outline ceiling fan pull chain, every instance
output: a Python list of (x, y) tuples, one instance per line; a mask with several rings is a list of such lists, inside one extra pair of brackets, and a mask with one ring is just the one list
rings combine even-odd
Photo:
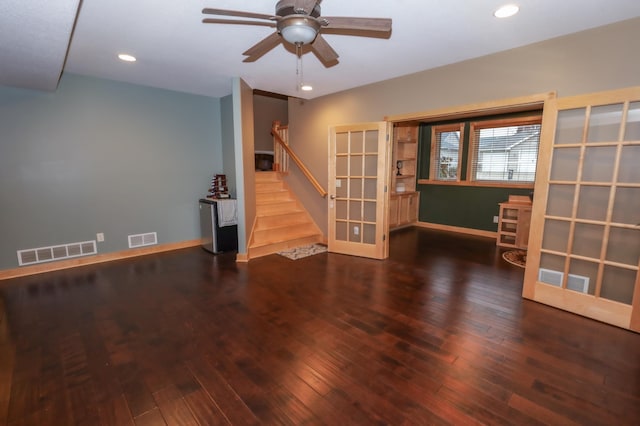
[(303, 83), (303, 73), (302, 64), (301, 47), (301, 43), (296, 43), (296, 90), (299, 91)]

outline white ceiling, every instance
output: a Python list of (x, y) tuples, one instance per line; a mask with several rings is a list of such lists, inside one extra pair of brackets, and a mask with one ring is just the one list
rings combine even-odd
[[(640, 16), (640, 0), (513, 0), (522, 8), (519, 14), (504, 21), (492, 16), (494, 9), (510, 0), (326, 0), (322, 2), (322, 16), (390, 17), (394, 21), (390, 39), (367, 38), (326, 34), (325, 38), (340, 55), (339, 64), (326, 69), (311, 52), (303, 55), (305, 80), (314, 86), (314, 92), (296, 92), (296, 57), (280, 45), (254, 63), (243, 63), (242, 52), (272, 32), (272, 28), (255, 26), (202, 24), (201, 8), (210, 7), (273, 14), (277, 0), (82, 0), (64, 71), (79, 74), (222, 98), (231, 93), (231, 78), (241, 77), (256, 89), (305, 98), (311, 98), (496, 52), (599, 26)], [(57, 82), (62, 66), (59, 56), (68, 50), (69, 24), (75, 17), (74, 0), (3, 0), (0, 8), (0, 84), (51, 90), (51, 81)], [(134, 63), (120, 62), (115, 55), (122, 52), (133, 54), (139, 59)]]

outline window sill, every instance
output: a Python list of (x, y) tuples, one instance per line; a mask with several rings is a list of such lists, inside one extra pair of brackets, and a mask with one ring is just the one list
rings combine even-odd
[(421, 185), (431, 185), (454, 186), (481, 187), (502, 187), (507, 188), (530, 189), (534, 189), (534, 183), (518, 183), (496, 182), (470, 181), (443, 181), (423, 179), (418, 179), (417, 183)]

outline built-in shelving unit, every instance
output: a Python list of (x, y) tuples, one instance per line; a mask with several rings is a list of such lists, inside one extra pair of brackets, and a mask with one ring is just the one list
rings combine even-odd
[(393, 137), (393, 146), (390, 206), (389, 225), (391, 229), (415, 223), (418, 219), (419, 194), (416, 190), (416, 181), (418, 134), (418, 125), (414, 123), (395, 123)]

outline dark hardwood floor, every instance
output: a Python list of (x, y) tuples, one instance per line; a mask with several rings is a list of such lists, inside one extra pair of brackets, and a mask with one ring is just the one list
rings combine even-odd
[(0, 425), (73, 425), (364, 424), (463, 424), (640, 425), (640, 335), (521, 299), (523, 270), (506, 263), (492, 240), (409, 228), (391, 234), (391, 259), (379, 261), (326, 253), (295, 261), (275, 255), (236, 265), (233, 254), (212, 255), (195, 248), (0, 282)]

